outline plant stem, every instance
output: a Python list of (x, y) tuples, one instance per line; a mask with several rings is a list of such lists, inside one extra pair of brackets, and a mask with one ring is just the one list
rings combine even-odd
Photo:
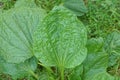
[(60, 71), (61, 80), (64, 80), (64, 67), (62, 67), (61, 66)]
[(37, 80), (38, 80), (38, 76), (32, 71), (30, 69), (29, 73)]
[(51, 68), (44, 65), (40, 63), (37, 63), (46, 69), (49, 73), (54, 73)]

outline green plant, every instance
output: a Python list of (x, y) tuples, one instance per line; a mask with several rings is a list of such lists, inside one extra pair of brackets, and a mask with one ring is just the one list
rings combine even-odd
[[(89, 40), (88, 41), (87, 48), (88, 46), (88, 55), (84, 63), (86, 64), (84, 64), (85, 68), (85, 80), (90, 80), (88, 79), (97, 80), (118, 80), (119, 78), (118, 73), (119, 75), (119, 68), (118, 68), (120, 65), (117, 63), (117, 67), (115, 64), (114, 66), (114, 62), (116, 65), (116, 62), (119, 62), (114, 60), (118, 59), (116, 58), (113, 59), (112, 57), (111, 59), (111, 55), (116, 55), (118, 57), (119, 57), (118, 54), (116, 54), (116, 50), (119, 51), (119, 44), (115, 44), (118, 43), (119, 43), (120, 37), (119, 39), (120, 32), (118, 31), (114, 31), (108, 35), (106, 39), (103, 40), (103, 38), (96, 38), (98, 39), (93, 38)], [(111, 73), (115, 75), (113, 76), (111, 76), (111, 75), (107, 73), (108, 69), (108, 67), (112, 67), (110, 66), (114, 67), (114, 71), (115, 69), (117, 73), (111, 72)], [(114, 50), (110, 47), (113, 47), (114, 44)], [(112, 70), (113, 69), (109, 70), (112, 71)], [(112, 37), (113, 36), (115, 37)], [(115, 56), (112, 56), (113, 57)], [(89, 63), (90, 62), (92, 63)]]
[[(45, 14), (44, 10), (41, 9), (34, 6), (33, 7), (29, 7), (25, 5), (22, 5), (20, 8), (18, 3), (16, 3), (15, 8), (9, 10), (2, 13), (1, 12), (0, 23), (1, 23), (0, 26), (0, 58), (2, 58), (2, 61), (0, 63), (0, 69), (3, 70), (2, 73), (9, 74), (13, 76), (13, 78), (18, 78), (20, 76), (24, 77), (25, 75), (22, 74), (26, 73), (30, 74), (34, 76), (34, 70), (36, 69), (37, 63), (36, 61), (36, 64), (30, 63), (28, 63), (29, 66), (26, 66), (27, 64), (26, 62), (32, 57), (33, 57), (33, 52), (32, 47), (33, 49), (32, 45), (33, 39), (32, 41), (33, 34), (32, 34), (35, 28), (41, 21)], [(21, 69), (17, 67), (17, 65), (21, 66)], [(21, 71), (18, 70), (22, 70), (21, 73), (16, 73)], [(33, 68), (32, 71), (29, 67)], [(28, 3), (30, 2), (31, 4), (30, 0)], [(32, 59), (33, 61), (35, 60), (33, 59)], [(10, 66), (12, 67), (9, 67)], [(12, 70), (14, 71), (11, 71)]]
[[(86, 4), (88, 7), (88, 13), (85, 5), (82, 0), (48, 0), (17, 0), (13, 8), (9, 9), (0, 9), (0, 80), (120, 80), (120, 42), (119, 19), (119, 10), (118, 6), (119, 2), (116, 0), (113, 1), (109, 0), (94, 0), (89, 1), (85, 0)], [(39, 1), (43, 3), (37, 4), (36, 1)], [(87, 29), (88, 31), (88, 40), (87, 37)]]
[(34, 52), (37, 58), (46, 66), (54, 66), (58, 67), (59, 71), (60, 71), (62, 80), (64, 80), (64, 72), (65, 68), (74, 68), (76, 66), (81, 64), (85, 58), (87, 54), (86, 55), (86, 50), (85, 46), (87, 37), (86, 36), (86, 30), (82, 23), (79, 21), (78, 21), (77, 17), (68, 10), (65, 8), (61, 6), (57, 7), (55, 7), (44, 19), (42, 23), (37, 29), (35, 32), (34, 37)]

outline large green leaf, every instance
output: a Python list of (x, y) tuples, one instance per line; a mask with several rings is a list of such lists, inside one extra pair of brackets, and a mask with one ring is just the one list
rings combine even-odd
[(0, 17), (1, 18), (2, 18), (0, 26), (0, 42), (1, 40), (0, 49), (0, 53), (1, 51), (0, 56), (1, 56), (8, 62), (17, 63), (22, 62), (29, 58), (33, 56), (33, 49), (32, 51), (33, 45), (32, 47), (33, 41), (33, 32), (36, 26), (38, 26), (38, 23), (39, 25), (42, 19), (45, 15), (45, 13), (42, 9), (35, 7), (37, 8), (18, 7), (20, 8), (14, 8), (7, 11), (3, 13)]
[(33, 75), (33, 73), (37, 67), (37, 61), (35, 57), (33, 57), (27, 60), (23, 63), (18, 64), (10, 63), (6, 62), (5, 60), (0, 57), (0, 73), (8, 74), (12, 76), (13, 79), (21, 78), (25, 78), (24, 77), (29, 75)]
[(64, 0), (63, 2), (65, 7), (69, 9), (74, 12), (77, 16), (80, 16), (87, 12), (87, 9), (85, 5), (83, 0)]
[(59, 66), (67, 68), (71, 68), (81, 64), (86, 57), (87, 53), (86, 46), (85, 48), (87, 36), (86, 35), (86, 30), (83, 24), (77, 19), (76, 15), (72, 14), (70, 11), (65, 8), (61, 6), (57, 6), (47, 15), (43, 21), (41, 26), (39, 26), (35, 32), (34, 37), (34, 51), (36, 56), (44, 65), (49, 66)]

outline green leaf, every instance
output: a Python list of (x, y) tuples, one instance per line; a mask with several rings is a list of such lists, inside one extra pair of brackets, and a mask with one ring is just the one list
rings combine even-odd
[(82, 80), (83, 70), (83, 65), (78, 65), (80, 66), (75, 67), (71, 73), (70, 73), (69, 77), (70, 79), (68, 80)]
[[(103, 40), (102, 38), (93, 38), (89, 40), (88, 41), (87, 45), (88, 51), (88, 53), (87, 57), (84, 62), (84, 78), (83, 76), (84, 80), (118, 80), (120, 79), (119, 77), (110, 75), (107, 71), (108, 66), (109, 62), (109, 55), (104, 51)], [(95, 51), (94, 49), (95, 47)]]
[(103, 49), (104, 41), (102, 37), (98, 37), (100, 38), (92, 38), (87, 41), (87, 48), (89, 53), (94, 52), (102, 51)]
[[(115, 77), (114, 77), (110, 75), (106, 72), (101, 70), (93, 70), (90, 72), (89, 73), (87, 76), (86, 75), (84, 80), (116, 80)], [(118, 79), (117, 78), (117, 80), (118, 80)]]
[(35, 0), (20, 0), (16, 1), (15, 7), (22, 7), (20, 6), (25, 7), (32, 7), (30, 8), (36, 7), (36, 5), (34, 1)]
[(84, 61), (85, 69), (86, 72), (90, 71), (92, 69), (97, 69), (101, 68), (105, 70), (106, 70), (106, 69), (108, 65), (108, 55), (106, 53), (102, 52), (98, 52), (96, 53), (88, 53), (86, 60)]
[(120, 56), (120, 32), (118, 31), (114, 31), (108, 35), (105, 42), (105, 49), (107, 53), (111, 54), (115, 54)]
[(36, 56), (44, 65), (49, 66), (54, 66), (67, 68), (71, 68), (81, 64), (86, 57), (87, 53), (86, 51), (87, 51), (85, 46), (86, 44), (87, 35), (86, 34), (86, 30), (83, 24), (77, 19), (76, 15), (71, 13), (70, 11), (65, 8), (61, 6), (57, 6), (45, 17), (42, 23), (37, 29), (34, 34), (34, 51)]
[(87, 57), (84, 62), (86, 72), (90, 70), (91, 69), (95, 69), (93, 68), (97, 69), (101, 68), (106, 69), (108, 65), (108, 54), (104, 52), (103, 47), (104, 41), (103, 43), (103, 38), (99, 37), (100, 38), (92, 38), (87, 41), (88, 54)]
[(59, 79), (54, 79), (54, 77), (48, 74), (49, 73), (44, 70), (43, 72), (40, 72), (39, 80), (57, 80)]
[(18, 64), (10, 63), (6, 62), (5, 60), (0, 57), (0, 73), (8, 74), (12, 76), (13, 79), (22, 78), (29, 75), (33, 75), (32, 74), (31, 72), (35, 71), (35, 70), (37, 67), (37, 61), (35, 57), (33, 57), (28, 60), (27, 60), (23, 63)]
[(119, 63), (116, 62), (120, 61), (120, 32), (116, 30), (114, 31), (109, 34), (108, 35), (105, 40), (105, 47), (104, 45), (105, 50), (109, 55), (109, 66), (114, 66)]
[(63, 2), (65, 7), (69, 9), (74, 12), (77, 16), (81, 16), (88, 11), (87, 10), (87, 9), (85, 5), (83, 0), (64, 0), (64, 2)]
[(102, 52), (97, 52), (95, 53), (88, 53), (88, 55), (85, 61), (84, 62), (84, 80), (114, 80), (114, 77), (107, 73), (106, 68), (107, 70), (108, 64), (108, 55), (106, 53)]
[(93, 38), (89, 40), (88, 41), (87, 46), (88, 50), (88, 54), (87, 57), (84, 62), (84, 80), (114, 80), (114, 77), (107, 73), (107, 70), (106, 70), (108, 66), (108, 57), (109, 57), (107, 53), (105, 51), (104, 53), (103, 47), (103, 43), (104, 45), (103, 40), (102, 38)]
[(18, 63), (23, 62), (27, 59), (31, 58), (34, 54), (33, 53), (33, 34), (34, 30), (38, 25), (39, 24), (40, 24), (42, 19), (45, 15), (45, 13), (42, 9), (35, 7), (37, 8), (18, 7), (20, 8), (14, 8), (7, 11), (3, 13), (1, 17), (0, 18), (2, 18), (0, 27), (0, 43), (1, 41), (0, 49), (0, 53), (1, 51), (0, 56), (2, 56), (7, 62)]

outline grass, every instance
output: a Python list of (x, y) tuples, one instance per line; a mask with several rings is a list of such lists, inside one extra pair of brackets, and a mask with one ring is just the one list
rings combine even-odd
[(16, 1), (17, 0), (0, 0), (0, 8), (5, 9), (3, 10), (7, 10), (13, 7), (14, 7), (14, 5)]
[(89, 0), (86, 5), (87, 5), (88, 9), (88, 13), (81, 17), (80, 16), (80, 20), (82, 20), (87, 27), (88, 29), (89, 38), (93, 37), (97, 37), (102, 36), (103, 38), (106, 34), (107, 33), (111, 32), (112, 30), (116, 29), (120, 30), (120, 19), (119, 21), (120, 17), (120, 7), (119, 9), (120, 2), (117, 0)]
[(42, 7), (44, 9), (48, 12), (55, 6), (60, 4), (61, 2), (61, 0), (35, 0), (35, 2), (37, 5), (38, 6)]

